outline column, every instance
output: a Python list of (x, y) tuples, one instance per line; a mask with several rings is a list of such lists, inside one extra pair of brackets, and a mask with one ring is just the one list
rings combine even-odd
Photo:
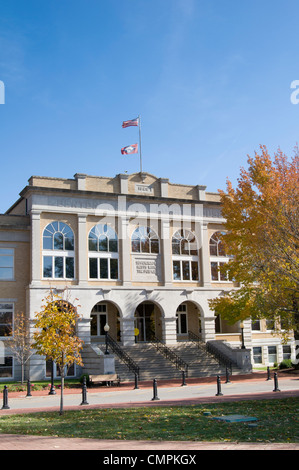
[(87, 285), (88, 275), (87, 269), (88, 263), (87, 239), (86, 220), (86, 214), (78, 214), (78, 253), (77, 257), (78, 269), (77, 268), (78, 276), (78, 284)]
[(120, 245), (119, 256), (121, 260), (122, 274), (122, 280), (123, 286), (131, 286), (131, 245), (129, 233), (129, 219), (126, 217), (121, 217), (119, 220), (119, 243)]
[(40, 284), (41, 278), (41, 248), (42, 250), (41, 244), (40, 221), (40, 211), (32, 210), (31, 213), (31, 285), (36, 285)]
[(201, 228), (201, 237), (202, 245), (201, 249), (202, 267), (202, 283), (203, 287), (211, 287), (210, 257), (209, 246), (208, 228), (206, 224), (203, 224)]
[(172, 287), (172, 248), (170, 236), (170, 229), (169, 231), (170, 225), (169, 220), (161, 220), (161, 241), (162, 251), (163, 261), (162, 259), (163, 278), (165, 287)]
[(164, 318), (163, 329), (163, 340), (166, 345), (176, 344), (177, 342), (177, 331), (176, 320), (176, 316), (172, 317), (168, 317)]

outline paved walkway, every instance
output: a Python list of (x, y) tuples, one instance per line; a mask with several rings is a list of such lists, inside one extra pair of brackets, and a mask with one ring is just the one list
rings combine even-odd
[[(187, 386), (181, 386), (180, 381), (158, 382), (157, 394), (158, 400), (153, 400), (154, 394), (151, 382), (141, 382), (138, 389), (134, 389), (134, 384), (128, 384), (117, 387), (100, 387), (87, 389), (87, 404), (82, 404), (82, 389), (65, 389), (64, 400), (64, 410), (100, 408), (112, 408), (156, 406), (194, 405), (202, 403), (264, 399), (274, 399), (289, 397), (299, 397), (299, 376), (283, 374), (278, 376), (278, 391), (274, 391), (276, 387), (272, 379), (268, 381), (265, 373), (259, 373), (246, 376), (234, 376), (230, 378), (231, 383), (225, 383), (225, 377), (221, 381), (221, 395), (215, 396), (219, 390), (215, 378), (199, 379), (187, 379)], [(153, 450), (215, 450), (242, 449), (277, 450), (299, 450), (299, 444), (227, 443), (186, 442), (118, 441), (79, 439), (69, 439), (53, 437), (4, 435), (0, 435), (0, 450), (19, 450), (23, 449), (40, 450), (86, 450), (90, 449), (97, 450)], [(60, 393), (50, 396), (45, 392), (32, 392), (32, 397), (27, 397), (25, 392), (16, 392), (8, 394), (8, 404), (10, 409), (0, 409), (0, 417), (6, 415), (44, 411), (59, 411)]]

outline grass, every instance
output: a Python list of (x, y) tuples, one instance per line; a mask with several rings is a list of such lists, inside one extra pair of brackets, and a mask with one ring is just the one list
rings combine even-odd
[[(298, 399), (294, 398), (283, 399), (220, 403), (207, 405), (195, 406), (153, 407), (119, 409), (83, 409), (79, 411), (65, 411), (62, 416), (55, 412), (51, 412), (17, 415), (0, 416), (0, 433), (37, 435), (67, 437), (105, 439), (138, 440), (172, 440), (262, 442), (299, 442)], [(246, 423), (226, 423), (211, 419), (215, 416), (237, 414), (256, 417), (258, 420), (253, 427)], [(203, 414), (210, 411), (209, 417)]]

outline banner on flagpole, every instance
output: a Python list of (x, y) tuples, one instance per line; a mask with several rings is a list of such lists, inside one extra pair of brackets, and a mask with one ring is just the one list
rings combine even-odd
[(134, 145), (127, 146), (121, 149), (121, 153), (125, 155), (130, 154), (134, 154), (138, 153), (138, 144), (132, 144)]

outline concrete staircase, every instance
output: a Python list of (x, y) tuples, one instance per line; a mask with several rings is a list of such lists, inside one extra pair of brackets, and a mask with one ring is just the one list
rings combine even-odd
[[(175, 365), (167, 359), (164, 356), (152, 343), (136, 343), (133, 346), (122, 348), (130, 357), (139, 368), (139, 381), (152, 380), (155, 378), (158, 380), (177, 379), (182, 379), (182, 371), (177, 369)], [(204, 347), (200, 347), (195, 343), (187, 341), (185, 342), (179, 342), (175, 345), (172, 345), (170, 349), (188, 364), (188, 378), (205, 377), (210, 376), (225, 375), (225, 367), (220, 365), (216, 359), (205, 351)], [(96, 364), (98, 355), (105, 351), (105, 344), (97, 344), (98, 350), (93, 346), (85, 349), (82, 355), (84, 365), (84, 369), (88, 369), (92, 373), (96, 374)], [(118, 356), (114, 353), (115, 361), (115, 371), (120, 377), (122, 382), (134, 381), (135, 377), (134, 373), (128, 369), (127, 365), (120, 360)], [(241, 373), (234, 366), (233, 373)]]

